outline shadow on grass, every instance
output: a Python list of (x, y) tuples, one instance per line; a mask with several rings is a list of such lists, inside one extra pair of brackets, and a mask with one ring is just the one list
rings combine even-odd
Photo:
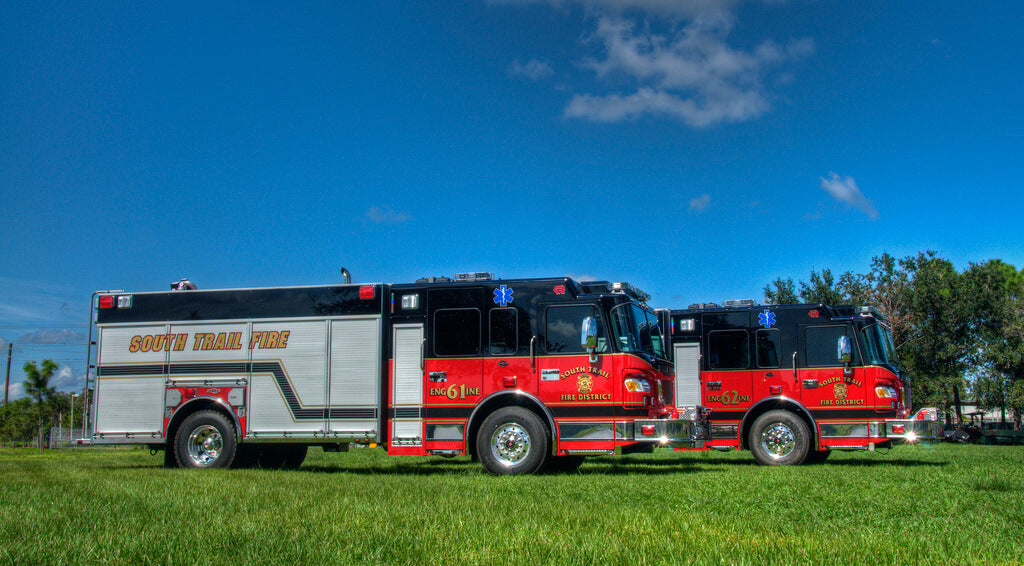
[[(595, 475), (632, 475), (636, 474), (659, 475), (682, 474), (711, 470), (706, 469), (708, 464), (719, 464), (714, 462), (690, 461), (669, 458), (661, 459), (649, 459), (633, 461), (607, 458), (588, 460), (577, 470), (565, 471), (543, 471), (540, 475), (550, 476)], [(479, 462), (468, 461), (430, 460), (421, 462), (397, 462), (393, 465), (381, 466), (356, 466), (348, 467), (341, 465), (305, 465), (297, 471), (321, 474), (388, 475), (488, 475)], [(727, 461), (720, 464), (732, 464)]]
[(874, 460), (839, 460), (824, 462), (815, 466), (824, 467), (833, 466), (856, 467), (895, 466), (906, 467), (943, 467), (949, 464), (946, 462), (926, 461), (913, 459), (907, 459), (900, 458), (896, 459)]

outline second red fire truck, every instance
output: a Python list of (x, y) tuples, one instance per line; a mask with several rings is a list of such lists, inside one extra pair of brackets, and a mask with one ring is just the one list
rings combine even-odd
[(719, 449), (749, 449), (760, 464), (785, 464), (822, 461), (834, 450), (868, 450), (903, 442), (941, 440), (941, 422), (935, 408), (912, 412), (909, 377), (899, 368), (889, 328), (884, 317), (874, 308), (815, 304), (763, 306), (747, 301), (694, 305), (684, 310), (659, 311), (675, 370), (675, 401), (680, 404), (699, 404), (710, 408), (710, 440), (705, 447)]

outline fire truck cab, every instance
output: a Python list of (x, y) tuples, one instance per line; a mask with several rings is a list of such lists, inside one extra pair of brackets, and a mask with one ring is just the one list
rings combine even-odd
[(98, 331), (94, 403), (91, 409), (92, 443), (140, 443), (166, 452), (168, 464), (186, 467), (223, 467), (253, 462), (273, 466), (299, 466), (309, 446), (346, 451), (351, 444), (378, 445), (395, 455), (473, 455), (493, 474), (530, 474), (548, 465), (575, 467), (585, 456), (657, 445), (692, 448), (702, 446), (706, 433), (698, 407), (680, 409), (672, 403), (671, 367), (656, 314), (644, 304), (644, 294), (624, 283), (578, 282), (569, 278), (495, 280), (490, 274), (473, 273), (400, 284), (339, 285), (202, 291), (179, 283), (168, 293), (99, 293), (95, 305)]
[(899, 368), (889, 329), (883, 316), (875, 308), (816, 304), (757, 306), (750, 300), (698, 305), (683, 310), (659, 311), (665, 333), (669, 335), (675, 372), (676, 400), (682, 404), (701, 404), (711, 409), (709, 449), (750, 449), (758, 463), (776, 465), (823, 461), (832, 450), (868, 450), (903, 442), (941, 441), (941, 422), (935, 408), (912, 413), (909, 376)]

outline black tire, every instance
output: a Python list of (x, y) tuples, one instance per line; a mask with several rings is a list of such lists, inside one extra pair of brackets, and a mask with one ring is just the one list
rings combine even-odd
[(566, 473), (573, 473), (577, 471), (579, 467), (585, 460), (585, 456), (575, 455), (567, 456), (555, 456), (549, 457), (547, 462), (544, 467), (544, 472), (553, 474)]
[(238, 444), (236, 448), (236, 454), (231, 468), (252, 468), (257, 466), (259, 454), (258, 447), (251, 444)]
[(308, 452), (308, 445), (292, 445), (287, 447), (283, 463), (283, 468), (291, 470), (298, 469), (304, 461)]
[(290, 445), (263, 444), (265, 445), (247, 446), (243, 445), (239, 447), (239, 454), (236, 458), (236, 462), (240, 458), (247, 460), (247, 466), (265, 469), (298, 469), (304, 461), (308, 451), (308, 446), (300, 444)]
[(812, 465), (817, 464), (821, 464), (825, 462), (831, 453), (831, 450), (810, 450), (807, 455), (803, 463)]
[(308, 450), (308, 445), (296, 444), (294, 445), (276, 445), (264, 446), (261, 455), (260, 461), (261, 467), (277, 469), (298, 469), (305, 460)]
[(225, 468), (230, 466), (234, 460), (237, 447), (234, 428), (223, 415), (215, 411), (200, 411), (186, 418), (178, 430), (175, 439), (175, 457), (180, 467), (189, 468)]
[(774, 410), (761, 415), (753, 422), (748, 439), (748, 445), (758, 463), (764, 465), (799, 465), (804, 461), (811, 448), (812, 439), (807, 425), (800, 417), (788, 411)]
[(536, 473), (543, 467), (548, 457), (549, 447), (549, 437), (547, 429), (542, 420), (534, 413), (521, 407), (505, 407), (494, 412), (485, 419), (478, 432), (476, 439), (477, 453), (485, 469), (493, 475), (519, 475)]
[(172, 443), (167, 443), (164, 448), (164, 468), (177, 468), (178, 464), (175, 457), (175, 452), (174, 447)]

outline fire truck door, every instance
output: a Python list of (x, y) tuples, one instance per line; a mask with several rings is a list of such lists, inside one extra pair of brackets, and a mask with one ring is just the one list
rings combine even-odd
[(784, 342), (781, 331), (777, 328), (761, 328), (754, 331), (755, 349), (753, 388), (753, 399), (780, 396), (799, 401), (801, 397), (802, 388), (799, 379), (797, 367), (796, 345), (792, 344), (789, 351), (783, 349)]
[(391, 420), (391, 441), (392, 445), (417, 446), (422, 445), (423, 433), (422, 409), (423, 405), (423, 355), (424, 339), (423, 324), (397, 324), (393, 325), (392, 362), (392, 381), (390, 406), (394, 414), (389, 416)]
[(537, 393), (537, 380), (533, 378), (534, 372), (531, 368), (530, 347), (531, 340), (529, 315), (515, 307), (491, 308), (487, 314), (485, 338), (486, 342), (485, 348), (487, 356), (483, 360), (483, 386), (485, 391), (490, 392), (513, 388), (533, 394)]
[(707, 335), (707, 372), (704, 376), (704, 404), (727, 419), (740, 421), (744, 412), (751, 407), (752, 383), (752, 360), (750, 354), (750, 338), (748, 330), (735, 328), (726, 330), (712, 330)]
[[(842, 339), (852, 340), (853, 333), (846, 324), (827, 324), (825, 325), (801, 325), (799, 333), (800, 347), (803, 355), (804, 365), (798, 372), (799, 382), (802, 389), (802, 400), (805, 406), (814, 411), (820, 411), (829, 418), (849, 420), (855, 416), (863, 414), (866, 392), (862, 377), (852, 372), (852, 367), (857, 366), (857, 353), (855, 348), (851, 350), (851, 368), (848, 372), (840, 359), (839, 346)], [(822, 434), (827, 435), (823, 425)], [(849, 413), (851, 417), (846, 417), (843, 413)]]
[[(596, 307), (592, 305), (549, 305), (543, 308), (543, 335), (538, 337), (538, 342), (535, 368), (538, 381), (538, 396), (544, 403), (563, 406), (555, 413), (568, 416), (583, 415), (580, 405), (607, 405), (609, 416), (614, 403), (615, 387), (611, 377), (614, 370), (612, 357), (604, 355), (609, 351), (607, 327), (603, 322)], [(589, 355), (583, 348), (581, 342), (581, 332), (583, 320), (588, 317), (594, 318), (597, 323), (597, 362), (591, 362)]]

